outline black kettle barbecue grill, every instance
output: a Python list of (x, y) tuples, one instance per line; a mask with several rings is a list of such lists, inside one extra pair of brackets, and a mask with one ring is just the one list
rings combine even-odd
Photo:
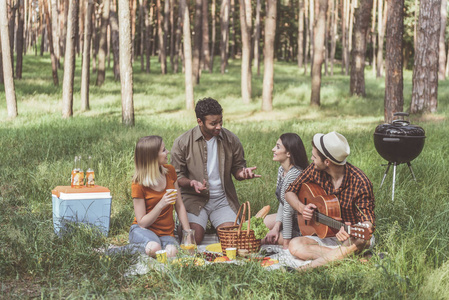
[(394, 200), (394, 194), (396, 170), (396, 166), (403, 163), (407, 163), (414, 180), (416, 181), (410, 162), (420, 154), (424, 146), (425, 136), (425, 132), (423, 128), (415, 125), (411, 125), (409, 121), (404, 120), (404, 116), (409, 116), (409, 113), (399, 112), (394, 114), (394, 116), (402, 117), (402, 119), (394, 120), (390, 123), (378, 125), (375, 130), (374, 135), (374, 142), (376, 150), (382, 157), (388, 161), (388, 165), (383, 177), (381, 184), (381, 188), (383, 184), (390, 167), (393, 163), (393, 175), (392, 200)]

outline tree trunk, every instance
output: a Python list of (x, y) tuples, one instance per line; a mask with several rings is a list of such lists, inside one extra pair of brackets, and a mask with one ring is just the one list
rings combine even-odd
[(111, 11), (110, 14), (111, 40), (112, 39), (113, 61), (114, 65), (113, 70), (114, 68), (114, 79), (117, 81), (121, 80), (120, 79), (120, 52), (119, 47), (120, 49), (119, 32), (119, 26), (117, 18), (117, 14), (115, 11)]
[(73, 87), (74, 83), (75, 61), (75, 56), (76, 37), (78, 14), (79, 0), (70, 0), (68, 16), (67, 29), (66, 48), (64, 62), (63, 96), (62, 97), (62, 118), (70, 118), (73, 114)]
[(158, 28), (159, 50), (159, 54), (161, 67), (161, 71), (162, 75), (167, 73), (167, 68), (166, 63), (167, 65), (166, 56), (166, 46), (165, 41), (166, 41), (163, 23), (164, 23), (164, 17), (162, 13), (162, 11), (161, 0), (157, 0), (157, 18)]
[(149, 13), (148, 15), (148, 11), (146, 11), (145, 16), (147, 40), (147, 44), (146, 49), (147, 47), (146, 54), (146, 72), (150, 74), (151, 64), (151, 60), (150, 62), (152, 46), (154, 45), (153, 36), (153, 23), (154, 7), (153, 2), (154, 1), (150, 0), (149, 7), (150, 5)]
[(90, 109), (89, 100), (89, 95), (90, 73), (90, 53), (92, 34), (92, 17), (94, 6), (93, 0), (88, 0), (85, 17), (85, 25), (84, 32), (85, 34), (83, 46), (84, 47), (83, 52), (82, 68), (81, 85), (81, 110), (85, 111)]
[(255, 29), (254, 32), (254, 65), (257, 69), (257, 75), (260, 75), (260, 64), (259, 43), (261, 31), (260, 28), (260, 18), (261, 4), (261, 0), (257, 0), (256, 9)]
[(313, 63), (312, 68), (312, 79), (311, 102), (311, 106), (319, 106), (320, 104), (321, 73), (321, 70), (324, 58), (324, 49), (325, 31), (326, 15), (328, 3), (328, 0), (317, 0), (317, 4), (319, 4), (319, 11), (314, 31)]
[(216, 0), (212, 0), (211, 10), (212, 22), (212, 39), (210, 49), (210, 54), (211, 58), (209, 66), (209, 72), (211, 73), (213, 72), (214, 56), (215, 51), (216, 35)]
[(309, 18), (308, 10), (309, 4), (308, 6), (309, 0), (304, 0), (304, 8), (305, 24), (304, 32), (305, 42), (304, 61), (304, 74), (307, 74), (308, 60), (309, 47), (310, 43), (309, 34), (309, 29), (310, 25)]
[(298, 25), (298, 41), (297, 39), (298, 47), (298, 51), (297, 58), (298, 68), (302, 68), (303, 67), (304, 59), (304, 2), (303, 0), (299, 0), (299, 4)]
[(177, 24), (177, 19), (175, 16), (175, 8), (176, 4), (175, 0), (170, 0), (170, 32), (171, 30), (170, 37), (170, 61), (172, 72), (175, 73), (175, 68), (174, 64), (176, 49), (175, 43), (175, 39)]
[(377, 61), (377, 70), (376, 77), (378, 78), (382, 76), (383, 76), (384, 63), (383, 58), (383, 49), (385, 32), (388, 8), (386, 5), (384, 10), (383, 7), (383, 1), (385, 0), (379, 0), (378, 5), (378, 40)]
[(441, 80), (445, 80), (446, 78), (445, 74), (446, 60), (445, 36), (447, 17), (447, 0), (441, 0), (441, 24), (440, 28), (439, 47), (439, 68), (438, 79)]
[(189, 12), (188, 7), (185, 0), (180, 0), (180, 8), (182, 13), (181, 15), (181, 19), (183, 30), (184, 55), (185, 69), (185, 79), (186, 101), (186, 109), (191, 111), (194, 107), (193, 80), (192, 57), (191, 37), (190, 30), (190, 25)]
[(388, 8), (387, 7), (388, 12), (386, 34), (386, 53), (389, 53), (386, 57), (385, 95), (384, 102), (384, 115), (386, 123), (390, 123), (393, 119), (393, 114), (397, 112), (402, 112), (404, 100), (403, 97), (403, 71), (402, 48), (403, 26), (403, 10), (404, 4), (403, 0), (391, 0), (387, 2)]
[(209, 11), (208, 6), (208, 0), (203, 0), (202, 3), (202, 37), (201, 58), (201, 69), (204, 70), (209, 70), (210, 62), (210, 48), (209, 41), (208, 12)]
[(77, 52), (79, 56), (80, 52), (84, 49), (84, 31), (85, 11), (86, 8), (85, 5), (85, 0), (82, 0), (80, 1), (78, 21), (79, 27), (77, 31)]
[[(373, 2), (372, 17), (372, 23), (371, 30), (370, 35), (371, 33), (372, 51), (372, 71), (374, 77), (376, 73), (376, 41), (377, 43), (375, 31), (376, 18), (377, 4), (377, 0), (374, 0)], [(378, 1), (383, 1), (381, 0), (380, 0)]]
[(267, 0), (266, 5), (266, 16), (265, 20), (264, 41), (264, 77), (263, 81), (262, 104), (262, 111), (271, 111), (273, 107), (272, 104), (272, 96), (274, 81), (274, 46), (276, 30), (277, 6), (277, 0)]
[(131, 18), (129, 0), (118, 0), (119, 23), (120, 41), (120, 69), (122, 113), (122, 123), (129, 126), (134, 126), (134, 117), (133, 94), (133, 82), (132, 55), (131, 23), (130, 18)]
[(44, 0), (43, 3), (44, 8), (46, 25), (47, 29), (47, 36), (49, 44), (50, 50), (51, 59), (52, 67), (53, 82), (55, 86), (59, 86), (59, 82), (57, 70), (58, 69), (56, 55), (55, 57), (53, 45), (52, 36), (51, 20), (49, 16), (48, 1), (49, 0)]
[(23, 54), (24, 38), (24, 5), (23, 0), (18, 0), (18, 20), (16, 36), (16, 54), (17, 52), (16, 60), (16, 78), (18, 79), (22, 79)]
[(109, 21), (110, 7), (110, 0), (103, 0), (103, 9), (101, 17), (101, 26), (99, 36), (99, 42), (98, 61), (98, 65), (96, 85), (100, 86), (104, 83), (105, 79), (105, 73), (106, 51), (107, 29)]
[[(169, 28), (170, 18), (169, 20), (170, 10), (170, 0), (165, 0), (164, 2), (164, 6), (163, 29), (164, 27), (163, 34), (163, 39), (164, 55), (165, 55), (164, 59), (165, 69), (165, 73), (167, 73), (168, 72), (167, 67), (167, 56), (168, 36), (170, 32)], [(161, 56), (161, 60), (162, 62), (162, 58)]]
[(251, 74), (250, 70), (251, 66), (251, 52), (251, 34), (250, 27), (247, 23), (247, 7), (245, 2), (250, 0), (239, 0), (240, 8), (241, 37), (242, 39), (242, 52), (241, 75), (241, 85), (242, 99), (244, 104), (249, 104), (251, 100)]
[(417, 47), (415, 54), (413, 77), (412, 100), (410, 110), (411, 113), (436, 112), (438, 101), (438, 72), (439, 66), (438, 62), (439, 56), (440, 27), (441, 17), (441, 5), (440, 1), (424, 0), (420, 0), (420, 10), (418, 26)]
[(366, 48), (368, 33), (370, 27), (372, 7), (373, 7), (373, 0), (362, 0), (360, 3), (360, 7), (356, 8), (355, 13), (355, 30), (352, 37), (353, 41), (352, 45), (351, 58), (350, 88), (350, 95), (357, 95), (365, 97), (366, 94), (365, 89), (365, 80), (364, 76)]
[[(315, 14), (318, 15), (318, 12), (315, 12), (315, 5), (315, 1), (319, 1), (317, 0), (310, 0), (309, 3), (309, 42), (310, 40), (309, 46), (309, 50), (311, 61), (311, 74), (309, 75), (312, 75), (313, 66), (314, 60), (313, 61), (314, 49), (314, 32), (316, 24), (315, 15)], [(320, 7), (316, 7), (318, 10), (319, 8)]]
[[(330, 59), (331, 69), (330, 73), (332, 77), (334, 74), (334, 63), (336, 48), (337, 31), (338, 17), (338, 7), (339, 3), (338, 0), (336, 0), (335, 4), (332, 10), (332, 14), (331, 39), (331, 46)], [(334, 0), (332, 2), (334, 5)]]
[[(200, 66), (201, 48), (202, 43), (201, 41), (202, 35), (201, 31), (202, 27), (202, 0), (195, 0), (195, 14), (194, 31), (193, 58), (193, 75), (194, 83), (199, 84), (200, 80), (201, 72)], [(203, 0), (206, 1), (208, 0)]]
[(11, 62), (10, 45), (8, 27), (8, 21), (6, 0), (0, 0), (0, 35), (1, 41), (4, 81), (5, 95), (8, 114), (8, 118), (14, 118), (18, 115), (17, 106), (13, 76), (13, 68)]
[(14, 40), (15, 32), (16, 16), (16, 12), (18, 7), (18, 3), (14, 5), (14, 0), (12, 0), (11, 3), (9, 11), (9, 26), (8, 24), (9, 30), (9, 37), (10, 45), (9, 43), (10, 49), (10, 56), (11, 64), (13, 72), (13, 77), (14, 75), (14, 50), (15, 38)]
[[(2, 55), (3, 57), (2, 51), (1, 36), (0, 38), (0, 84), (4, 84), (4, 80), (3, 67), (3, 60)], [(1, 26), (1, 23), (0, 25)], [(1, 28), (0, 29), (1, 31)]]
[(182, 24), (181, 20), (182, 16), (181, 6), (182, 5), (178, 4), (178, 13), (175, 19), (176, 19), (176, 35), (174, 51), (174, 73), (178, 73), (179, 65), (179, 54), (181, 51), (181, 36)]
[(145, 69), (144, 50), (145, 52), (145, 39), (146, 37), (145, 32), (146, 26), (145, 28), (144, 13), (145, 9), (144, 8), (145, 3), (146, 5), (146, 0), (140, 2), (139, 11), (139, 16), (140, 36), (140, 55), (141, 71), (143, 72)]
[[(229, 40), (230, 42), (225, 46), (228, 48), (227, 52), (229, 53), (227, 59), (226, 57), (227, 60), (229, 56), (231, 59), (235, 59), (236, 51), (236, 35), (235, 18), (236, 20), (235, 11), (235, 1), (237, 0), (230, 0), (230, 15), (229, 13), (230, 21), (229, 36)], [(228, 62), (226, 60), (226, 66)]]
[(324, 61), (324, 73), (326, 77), (328, 74), (329, 54), (329, 45), (330, 31), (331, 17), (331, 13), (329, 9), (329, 5), (333, 5), (333, 0), (328, 0), (328, 7), (326, 14), (325, 32), (324, 49), (324, 56), (325, 54)]
[(220, 11), (221, 33), (220, 49), (221, 65), (221, 74), (224, 74), (227, 66), (227, 56), (228, 58), (227, 48), (229, 36), (229, 15), (230, 1), (228, 0), (222, 0)]
[(131, 16), (131, 51), (131, 63), (135, 62), (134, 61), (135, 51), (135, 43), (136, 23), (136, 18), (137, 4), (137, 0), (131, 0), (131, 4), (130, 6), (131, 12), (130, 10)]
[(52, 19), (51, 17), (52, 23), (52, 30), (53, 46), (58, 68), (60, 67), (60, 57), (59, 34), (59, 21), (58, 23), (59, 13), (57, 4), (57, 0), (51, 0), (51, 11)]

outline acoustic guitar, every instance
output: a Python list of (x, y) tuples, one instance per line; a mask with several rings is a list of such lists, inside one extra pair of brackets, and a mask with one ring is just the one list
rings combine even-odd
[(317, 207), (314, 212), (311, 220), (306, 221), (301, 214), (298, 213), (298, 220), (299, 228), (303, 236), (316, 234), (320, 238), (331, 237), (335, 236), (342, 226), (344, 226), (345, 231), (351, 236), (367, 240), (371, 239), (371, 235), (368, 224), (345, 225), (342, 221), (339, 201), (335, 195), (328, 195), (320, 186), (315, 183), (310, 182), (308, 183), (303, 183), (298, 196), (300, 201), (305, 205), (312, 203)]

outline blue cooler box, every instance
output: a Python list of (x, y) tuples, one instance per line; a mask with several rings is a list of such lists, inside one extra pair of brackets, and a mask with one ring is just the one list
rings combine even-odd
[(107, 236), (109, 231), (111, 207), (112, 198), (108, 189), (103, 187), (98, 186), (91, 188), (80, 188), (62, 187), (60, 186), (55, 188), (52, 192), (53, 220), (55, 233), (60, 236), (64, 230), (66, 224), (75, 222), (82, 223), (98, 228), (103, 235)]

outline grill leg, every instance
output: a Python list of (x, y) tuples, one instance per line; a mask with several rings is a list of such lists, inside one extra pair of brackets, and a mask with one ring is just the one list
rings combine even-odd
[(397, 164), (398, 163), (394, 162), (393, 171), (393, 178), (392, 193), (392, 201), (394, 201), (394, 198), (395, 184), (396, 168)]
[(384, 174), (383, 178), (381, 182), (380, 186), (381, 188), (383, 184), (388, 172), (390, 167), (392, 163), (390, 162), (389, 162), (386, 170)]
[(407, 162), (407, 164), (412, 175), (415, 182), (417, 181), (411, 166), (411, 163), (409, 162)]

